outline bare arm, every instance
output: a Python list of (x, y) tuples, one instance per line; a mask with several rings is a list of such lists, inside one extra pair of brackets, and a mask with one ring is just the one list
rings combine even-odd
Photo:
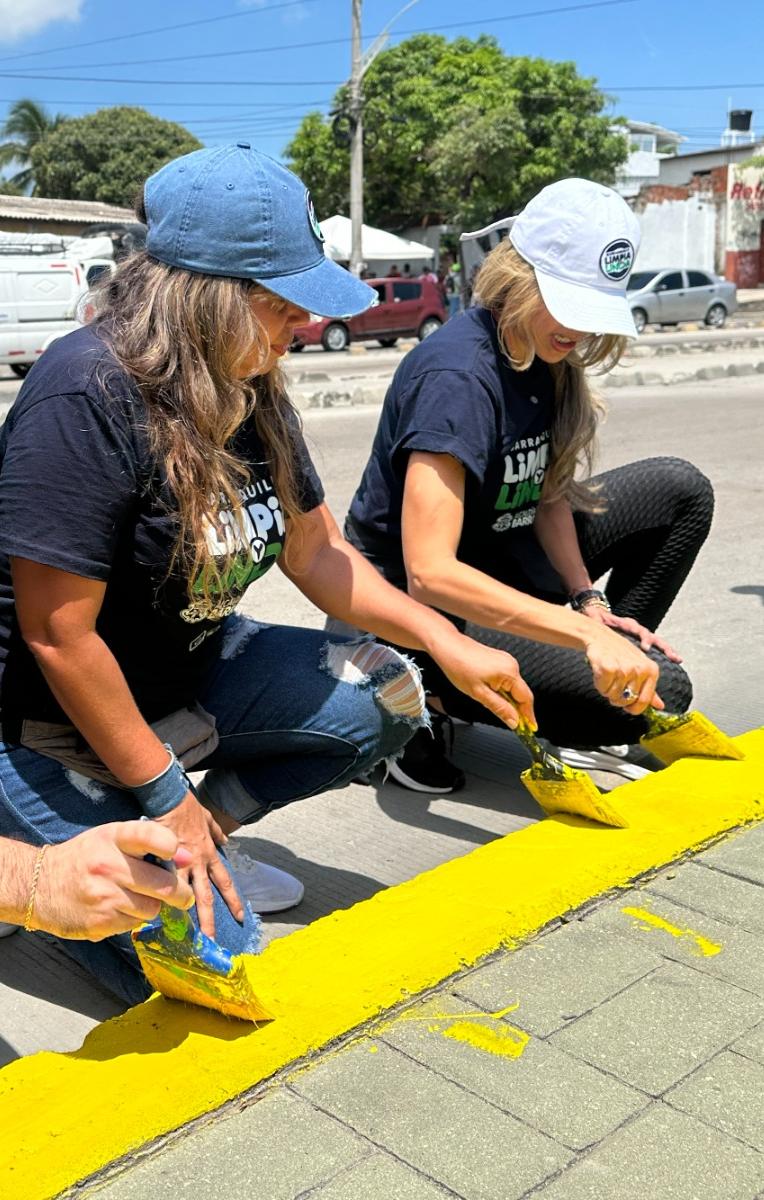
[(167, 767), (168, 752), (139, 712), (116, 659), (95, 629), (105, 592), (105, 584), (15, 557), (11, 564), (16, 607), (22, 636), (32, 652), (54, 696), (94, 752), (123, 785), (137, 785), (160, 774)]
[[(654, 664), (624, 639), (617, 636), (599, 622), (565, 608), (525, 594), (458, 560), (457, 554), (464, 518), (465, 467), (450, 455), (415, 452), (410, 456), (405, 484), (402, 521), (403, 548), (410, 593), (418, 599), (479, 624), (541, 642), (581, 650), (589, 660), (597, 689), (616, 705), (636, 715), (650, 703), (662, 704), (654, 691), (658, 672)], [(639, 698), (627, 706), (622, 694), (629, 687)]]
[[(531, 693), (520, 677), (516, 662), (510, 655), (480, 645), (460, 633), (447, 619), (427, 608), (388, 583), (342, 536), (328, 508), (322, 504), (301, 519), (301, 527), (288, 553), (279, 560), (282, 571), (314, 604), (328, 614), (408, 648), (425, 650), (437, 661), (455, 685), (487, 707), (503, 721), (514, 727), (520, 715), (535, 727)], [(513, 704), (506, 700), (511, 693)]]
[[(12, 558), (11, 567), (16, 607), (21, 632), (57, 701), (101, 761), (128, 789), (155, 778), (168, 766), (168, 753), (139, 711), (116, 659), (95, 628), (105, 592), (104, 584), (20, 558)], [(157, 821), (171, 829), (192, 855), (192, 864), (188, 871), (194, 887), (202, 929), (213, 936), (211, 877), (239, 920), (244, 912), (215, 846), (225, 840), (221, 830), (189, 790), (182, 803)]]
[(569, 594), (573, 594), (592, 587), (592, 582), (582, 558), (570, 503), (564, 497), (547, 503), (543, 499), (537, 510), (534, 525), (536, 535), (549, 560), (559, 575)]

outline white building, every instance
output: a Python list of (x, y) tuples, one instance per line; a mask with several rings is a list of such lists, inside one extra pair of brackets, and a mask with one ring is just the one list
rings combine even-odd
[(661, 162), (665, 159), (676, 155), (678, 146), (685, 140), (681, 135), (657, 124), (633, 120), (627, 120), (623, 123), (611, 125), (611, 132), (622, 134), (629, 142), (629, 157), (618, 169), (614, 187), (625, 198), (635, 197), (642, 187), (658, 182)]

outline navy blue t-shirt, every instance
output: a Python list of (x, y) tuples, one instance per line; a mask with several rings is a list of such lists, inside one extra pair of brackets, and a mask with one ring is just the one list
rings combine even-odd
[(406, 587), (401, 544), (401, 512), (408, 455), (414, 451), (450, 454), (465, 466), (466, 476), (463, 529), (458, 552), (459, 559), (508, 583), (535, 576), (538, 586), (555, 586), (556, 578), (532, 531), (548, 462), (554, 402), (554, 381), (548, 366), (537, 357), (526, 372), (513, 371), (501, 349), (494, 318), (488, 309), (476, 307), (453, 319), (411, 351), (398, 368), (386, 396), (371, 455), (350, 508), (349, 535), (391, 582)]
[[(8, 558), (20, 557), (107, 584), (96, 628), (115, 655), (142, 714), (150, 721), (193, 702), (219, 648), (221, 622), (252, 582), (262, 576), (277, 559), (285, 542), (285, 522), (253, 419), (248, 419), (236, 436), (234, 450), (251, 471), (249, 481), (240, 487), (246, 541), (231, 513), (221, 505), (218, 528), (207, 532), (210, 549), (222, 556), (227, 538), (237, 551), (231, 574), (232, 598), (207, 604), (198, 585), (190, 601), (187, 581), (178, 574), (166, 577), (176, 535), (176, 507), (163, 472), (152, 459), (147, 443), (145, 405), (136, 386), (115, 360), (97, 329), (89, 325), (55, 342), (32, 369), (0, 433), (0, 713), (5, 724), (25, 718), (67, 722), (19, 632)], [(323, 502), (323, 490), (298, 429), (293, 428), (299, 502), (305, 512)]]

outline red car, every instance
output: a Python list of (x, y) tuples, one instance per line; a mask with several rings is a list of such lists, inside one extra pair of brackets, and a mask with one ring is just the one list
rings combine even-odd
[(382, 347), (392, 347), (401, 336), (416, 336), (421, 340), (437, 330), (447, 319), (447, 311), (439, 286), (427, 278), (410, 279), (395, 277), (365, 281), (378, 293), (379, 300), (363, 313), (348, 319), (312, 317), (308, 324), (296, 328), (291, 349), (299, 351), (307, 345), (322, 345), (326, 351), (343, 351), (351, 341), (376, 339)]

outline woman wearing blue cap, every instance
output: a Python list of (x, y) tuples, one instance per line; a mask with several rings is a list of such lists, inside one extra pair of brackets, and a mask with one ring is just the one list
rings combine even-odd
[[(518, 216), (467, 236), (480, 237), (501, 226), (511, 226), (509, 236), (487, 256), (476, 282), (477, 305), (414, 349), (399, 367), (386, 397), (371, 455), (350, 509), (345, 533), (389, 581), (443, 612), (488, 644), (504, 647), (515, 656), (534, 695), (540, 732), (575, 766), (602, 767), (636, 778), (645, 768), (628, 761), (629, 748), (646, 729), (642, 714), (648, 703), (682, 712), (689, 704), (692, 690), (677, 653), (654, 632), (681, 586), (708, 531), (713, 508), (712, 487), (694, 466), (676, 459), (651, 459), (608, 472), (596, 479), (575, 479), (580, 464), (589, 470), (599, 408), (587, 385), (586, 368), (614, 366), (635, 330), (625, 291), (640, 236), (637, 220), (622, 198), (608, 187), (572, 178), (544, 188)], [(424, 792), (445, 793), (463, 786), (465, 776), (446, 756), (444, 714), (475, 722), (492, 719), (455, 691), (434, 663), (417, 654), (434, 711), (433, 733), (416, 734), (390, 772), (401, 785)], [(610, 571), (604, 592), (593, 583)]]
[[(219, 849), (227, 833), (287, 803), (348, 782), (383, 758), (392, 758), (427, 718), (418, 670), (403, 654), (366, 638), (338, 641), (317, 630), (262, 626), (233, 612), (248, 587), (276, 563), (312, 602), (334, 616), (433, 657), (452, 682), (509, 723), (533, 718), (531, 695), (509, 654), (472, 643), (450, 624), (389, 585), (340, 537), (276, 365), (309, 311), (333, 317), (363, 311), (374, 291), (326, 258), (309, 194), (294, 174), (243, 144), (193, 153), (164, 166), (144, 186), (147, 247), (122, 263), (102, 293), (98, 320), (55, 343), (30, 373), (4, 425), (0, 442), (0, 856), (16, 853), (13, 894), (0, 893), (0, 918), (75, 939), (95, 939), (137, 923), (158, 911), (154, 870), (140, 860), (141, 840), (126, 822), (143, 814), (170, 832), (162, 844), (192, 886), (200, 927), (234, 951), (254, 946), (257, 924), (238, 893), (263, 912), (298, 902), (303, 887), (284, 872), (241, 859), (234, 884)], [(146, 993), (128, 939), (94, 945), (70, 939), (64, 945), (118, 994), (133, 1001)], [(98, 897), (107, 919), (92, 922), (80, 892), (100, 871), (114, 886)], [(81, 880), (71, 878), (72, 846), (84, 837)], [(88, 832), (98, 826), (107, 849), (95, 864)], [(184, 772), (207, 770), (197, 794)], [(167, 891), (185, 903), (189, 894), (168, 880)]]

